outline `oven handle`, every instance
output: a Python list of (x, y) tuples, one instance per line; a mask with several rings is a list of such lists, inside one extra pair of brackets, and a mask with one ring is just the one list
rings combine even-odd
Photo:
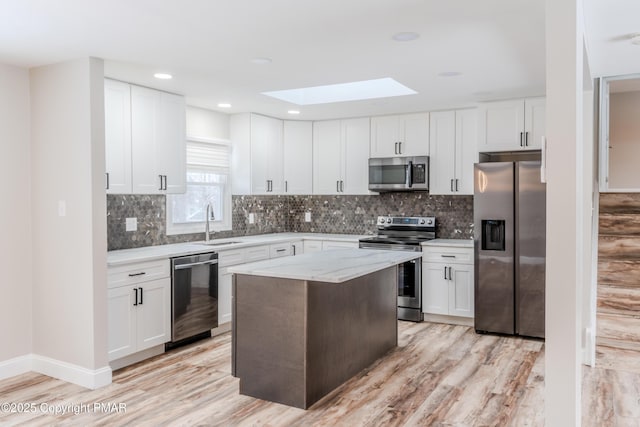
[(413, 171), (412, 173), (413, 166), (413, 162), (411, 161), (408, 162), (407, 171), (407, 176), (406, 181), (407, 188), (411, 188), (413, 185)]
[(217, 260), (212, 260), (200, 262), (191, 263), (187, 264), (183, 264), (175, 266), (174, 265), (174, 270), (180, 270), (190, 268), (194, 266), (204, 265), (209, 264), (218, 264), (218, 260), (216, 259)]

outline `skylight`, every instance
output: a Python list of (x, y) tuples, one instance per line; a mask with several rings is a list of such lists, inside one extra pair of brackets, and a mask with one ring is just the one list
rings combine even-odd
[(262, 94), (298, 105), (309, 105), (330, 103), (400, 96), (416, 94), (417, 92), (399, 83), (391, 78), (383, 78), (379, 79), (320, 86), (276, 91), (264, 92)]

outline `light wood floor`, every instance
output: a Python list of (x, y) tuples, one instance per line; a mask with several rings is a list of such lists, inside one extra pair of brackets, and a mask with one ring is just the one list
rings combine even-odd
[[(427, 323), (399, 322), (399, 347), (347, 382), (306, 411), (238, 395), (238, 380), (230, 376), (230, 334), (226, 334), (185, 347), (115, 372), (111, 386), (92, 391), (38, 374), (29, 373), (0, 382), (0, 402), (47, 404), (51, 407), (60, 404), (126, 403), (126, 413), (92, 413), (49, 415), (41, 412), (17, 414), (0, 413), (0, 425), (173, 425), (322, 426), (423, 426), (435, 425), (472, 426), (544, 426), (543, 401), (544, 357), (542, 341), (477, 334), (469, 327)], [(604, 368), (585, 368), (583, 426), (640, 425), (640, 363), (633, 353), (622, 360), (615, 354), (598, 354)], [(621, 371), (619, 367), (631, 367), (629, 371)]]

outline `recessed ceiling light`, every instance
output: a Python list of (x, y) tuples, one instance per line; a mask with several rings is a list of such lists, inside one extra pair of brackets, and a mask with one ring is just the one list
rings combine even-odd
[(231, 106), (231, 104), (229, 103), (219, 103), (218, 106), (220, 108), (230, 108)]
[(300, 111), (296, 110), (290, 110), (289, 109), (288, 114), (296, 115), (300, 114)]
[(251, 61), (253, 64), (262, 65), (269, 64), (273, 61), (272, 60), (271, 58), (263, 57), (259, 57), (251, 59)]
[(155, 73), (154, 76), (155, 78), (165, 80), (172, 79), (173, 76), (171, 74), (165, 73)]
[(462, 74), (461, 72), (451, 71), (446, 71), (438, 73), (438, 76), (443, 77), (453, 77), (458, 76)]
[(421, 36), (417, 33), (413, 32), (401, 32), (393, 35), (392, 38), (394, 40), (400, 42), (412, 41), (417, 39)]
[(416, 94), (417, 92), (403, 85), (391, 78), (383, 78), (378, 79), (337, 84), (285, 90), (264, 92), (262, 94), (297, 105), (310, 105), (349, 101), (372, 99)]

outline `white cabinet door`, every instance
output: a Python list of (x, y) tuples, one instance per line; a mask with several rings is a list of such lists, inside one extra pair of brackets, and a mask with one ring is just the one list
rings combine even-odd
[(274, 185), (280, 189), (281, 184), (277, 177), (271, 176), (278, 164), (282, 167), (282, 162), (277, 159), (282, 157), (282, 133), (281, 133), (282, 121), (259, 115), (251, 114), (251, 155), (250, 159), (251, 165), (252, 194), (266, 194), (272, 192), (272, 186)]
[(251, 115), (247, 113), (243, 114), (235, 114), (230, 117), (229, 132), (232, 146), (230, 171), (232, 188), (232, 195), (246, 195), (251, 194), (251, 188), (252, 184), (251, 175)]
[(399, 125), (400, 129), (399, 134), (401, 135), (398, 153), (402, 156), (428, 156), (430, 152), (429, 140), (430, 141), (430, 117), (429, 113), (416, 113), (414, 114), (408, 114), (399, 116)]
[(136, 307), (137, 323), (137, 352), (167, 342), (171, 340), (171, 283), (169, 278), (166, 278), (143, 283), (138, 287), (143, 289), (138, 295), (139, 301)]
[(466, 110), (457, 110), (455, 114), (456, 118), (455, 147), (455, 179), (457, 180), (454, 184), (455, 194), (466, 195), (473, 195), (474, 191), (474, 163), (478, 162), (477, 139), (477, 110), (472, 109)]
[(157, 144), (160, 115), (161, 95), (158, 91), (131, 85), (132, 155), (132, 194), (155, 194), (162, 193), (161, 187), (162, 181), (160, 175), (158, 161)]
[(219, 326), (232, 320), (232, 280), (233, 274), (228, 272), (228, 267), (224, 267), (219, 269), (218, 278), (218, 322)]
[(185, 118), (186, 110), (184, 97), (160, 91), (160, 120), (158, 124), (157, 138), (158, 174), (164, 175), (165, 180), (163, 193), (174, 194), (183, 194), (186, 190), (186, 141)]
[(371, 117), (371, 133), (370, 156), (374, 158), (404, 156), (424, 156), (429, 155), (429, 113), (416, 113), (412, 114)]
[(368, 118), (361, 118), (357, 119), (343, 120), (341, 124), (342, 130), (343, 159), (342, 162), (342, 176), (340, 186), (340, 193), (349, 194), (369, 194), (368, 187), (368, 164), (370, 140), (370, 122)]
[(446, 265), (439, 263), (423, 263), (422, 311), (425, 313), (447, 315), (449, 314), (449, 283), (445, 278), (445, 274)]
[(478, 151), (483, 152), (521, 150), (521, 143), (524, 137), (524, 101), (520, 99), (514, 100), (494, 102), (487, 103), (482, 105), (479, 110), (478, 134), (479, 138), (478, 145)]
[(342, 177), (342, 163), (341, 124), (339, 120), (332, 121), (322, 121), (313, 123), (313, 190), (314, 194), (338, 194), (340, 191), (340, 181)]
[(474, 270), (472, 265), (461, 265), (451, 265), (451, 277), (449, 281), (449, 315), (464, 317), (474, 317)]
[(455, 181), (456, 137), (456, 113), (453, 111), (445, 111), (443, 112), (434, 112), (430, 114), (430, 135), (429, 139), (431, 156), (430, 157), (429, 174), (430, 178), (429, 183), (429, 194), (438, 195), (455, 194), (455, 189), (454, 185)]
[(312, 194), (313, 190), (312, 184), (313, 182), (313, 139), (312, 122), (306, 121), (284, 121), (283, 131), (284, 175), (284, 193), (289, 194)]
[(110, 361), (120, 358), (133, 353), (136, 351), (136, 308), (133, 287), (129, 286), (108, 289), (108, 357)]
[(130, 194), (132, 190), (131, 181), (131, 92), (129, 84), (112, 80), (104, 79), (105, 91), (104, 95), (105, 109), (105, 158), (107, 178), (106, 192), (110, 194)]
[(398, 148), (398, 143), (402, 137), (399, 134), (399, 120), (397, 115), (392, 116), (380, 116), (371, 118), (371, 134), (370, 153), (372, 158), (393, 157), (399, 155)]
[(541, 140), (546, 131), (546, 99), (542, 97), (540, 98), (530, 98), (525, 100), (525, 149), (541, 149)]

